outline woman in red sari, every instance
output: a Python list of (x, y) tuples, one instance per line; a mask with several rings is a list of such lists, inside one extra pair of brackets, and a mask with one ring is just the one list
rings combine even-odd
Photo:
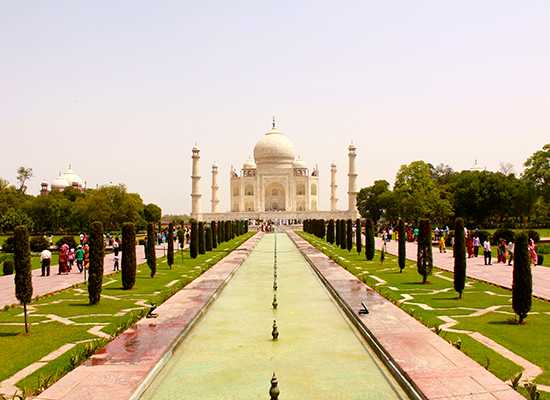
[(65, 242), (61, 247), (59, 251), (59, 270), (58, 274), (68, 274), (68, 259), (69, 247)]
[(472, 258), (474, 254), (474, 248), (473, 239), (471, 235), (469, 233), (466, 242), (466, 244), (468, 256), (468, 258)]

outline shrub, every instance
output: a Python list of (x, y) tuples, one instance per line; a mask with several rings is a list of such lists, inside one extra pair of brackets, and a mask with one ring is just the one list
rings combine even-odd
[(2, 246), (2, 251), (6, 253), (13, 253), (14, 251), (14, 245), (15, 241), (13, 236), (9, 236), (4, 242)]
[(212, 241), (212, 247), (213, 249), (217, 248), (217, 236), (218, 238), (217, 231), (217, 226), (215, 221), (212, 221), (211, 223)]
[(28, 229), (24, 226), (16, 226), (14, 233), (14, 254), (15, 284), (16, 298), (23, 304), (25, 325), (25, 333), (29, 332), (27, 317), (27, 304), (31, 303), (33, 290), (32, 283), (32, 275), (30, 251)]
[(478, 235), (480, 242), (481, 246), (486, 240), (490, 240), (491, 239), (491, 235), (488, 231), (484, 230), (480, 230), (478, 233)]
[(528, 245), (528, 236), (524, 233), (519, 233), (515, 241), (514, 252), (512, 296), (512, 304), (514, 312), (519, 316), (519, 324), (521, 324), (527, 316), (531, 308), (532, 296), (532, 278), (529, 260)]
[(536, 243), (538, 243), (540, 240), (540, 236), (538, 232), (534, 230), (529, 230), (527, 233), (529, 239), (531, 239)]
[(156, 253), (155, 249), (156, 237), (155, 226), (153, 222), (149, 222), (147, 226), (147, 263), (151, 271), (150, 275), (152, 279), (156, 272)]
[(4, 276), (8, 275), (12, 275), (14, 271), (14, 262), (11, 260), (5, 260), (3, 263), (3, 274)]
[(192, 221), (191, 224), (191, 228), (190, 249), (190, 255), (192, 259), (197, 258), (198, 254), (198, 225), (196, 221)]
[(123, 289), (127, 290), (132, 289), (135, 284), (136, 274), (136, 263), (135, 240), (135, 227), (133, 223), (124, 223), (122, 227), (122, 235), (121, 250), (122, 254), (121, 259), (121, 274)]
[(70, 247), (68, 248), (72, 248), (76, 249), (77, 245), (77, 244), (73, 236), (63, 236), (63, 237), (59, 239), (56, 243), (57, 250), (58, 249), (60, 249), (63, 244), (66, 244)]
[(372, 220), (369, 218), (367, 218), (365, 226), (365, 235), (366, 239), (365, 244), (365, 251), (366, 259), (369, 261), (373, 260), (375, 253), (374, 229)]
[(168, 240), (167, 259), (167, 263), (170, 269), (174, 263), (174, 230), (173, 223), (169, 223), (168, 230), (168, 237), (167, 235)]
[(104, 267), (104, 251), (103, 226), (101, 222), (93, 222), (90, 227), (89, 248), (90, 246), (88, 288), (89, 300), (90, 304), (99, 304), (102, 288), (102, 282)]
[(362, 231), (361, 220), (358, 218), (357, 218), (355, 223), (356, 229), (356, 248), (358, 253), (361, 253), (362, 249)]
[(47, 239), (42, 236), (34, 236), (30, 238), (30, 248), (32, 252), (41, 252), (46, 249), (49, 248), (49, 243)]
[(503, 239), (507, 241), (507, 242), (514, 241), (514, 239), (515, 235), (513, 231), (509, 229), (498, 229), (492, 234), (491, 244), (496, 245), (500, 239)]
[(406, 240), (405, 225), (403, 220), (399, 218), (398, 227), (398, 264), (401, 272), (405, 268), (406, 262)]
[(417, 255), (417, 269), (418, 273), (422, 276), (422, 283), (427, 283), (427, 278), (431, 273), (433, 268), (432, 249), (432, 245), (431, 241), (432, 235), (431, 225), (430, 221), (426, 219), (422, 219), (420, 222), (418, 242)]
[(466, 273), (466, 254), (465, 245), (464, 222), (462, 218), (457, 218), (455, 222), (455, 232), (456, 232), (454, 248), (454, 280), (453, 278), (455, 292), (459, 293), (459, 298), (462, 298), (462, 294), (465, 287)]

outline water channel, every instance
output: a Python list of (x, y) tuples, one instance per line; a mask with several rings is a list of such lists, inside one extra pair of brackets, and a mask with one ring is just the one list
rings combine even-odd
[[(277, 233), (277, 294), (278, 308), (273, 311), (273, 271), (275, 234), (266, 234), (202, 318), (194, 327), (143, 395), (142, 399), (168, 400), (181, 399), (203, 400), (238, 399), (269, 399), (270, 378), (275, 371), (279, 382), (280, 399), (288, 400), (295, 399), (335, 400), (344, 399), (396, 399), (407, 398), (399, 386), (340, 309), (304, 258), (285, 233)], [(275, 318), (280, 335), (277, 341), (272, 341), (271, 330)]]

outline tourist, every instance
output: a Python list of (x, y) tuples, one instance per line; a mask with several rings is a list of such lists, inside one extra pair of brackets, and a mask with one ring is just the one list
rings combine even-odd
[(69, 248), (68, 244), (64, 243), (61, 247), (59, 251), (59, 267), (58, 274), (68, 274), (68, 258)]
[(486, 238), (483, 244), (484, 252), (484, 264), (487, 265), (491, 265), (491, 246), (489, 241), (488, 238)]
[(465, 237), (467, 237), (466, 242), (467, 251), (468, 255), (468, 258), (472, 258), (474, 253), (474, 245), (473, 238), (469, 234)]
[(478, 234), (475, 234), (473, 240), (474, 253), (474, 257), (476, 257), (477, 259), (478, 256), (480, 244), (480, 240)]
[(50, 271), (51, 259), (52, 255), (50, 251), (48, 249), (44, 249), (40, 254), (41, 266), (41, 276), (50, 276)]
[(497, 247), (497, 263), (506, 263), (506, 241), (503, 239), (499, 239), (499, 241)]
[(446, 253), (445, 239), (443, 235), (440, 235), (439, 238), (439, 242), (438, 240), (439, 245), (439, 249), (440, 253)]
[(119, 271), (119, 245), (116, 240), (113, 242), (113, 246), (114, 260), (113, 271)]
[(89, 261), (89, 246), (87, 243), (83, 246), (84, 254), (84, 269), (88, 269)]
[(75, 250), (74, 248), (70, 248), (68, 255), (68, 267), (69, 271), (72, 271), (72, 268), (74, 264), (75, 256)]
[(536, 244), (535, 244), (533, 239), (529, 239), (528, 251), (529, 253), (530, 261), (533, 266), (536, 266), (538, 261), (538, 257), (537, 253)]
[(84, 238), (84, 234), (82, 233), (81, 232), (79, 236), (80, 244), (83, 244)]
[(508, 253), (508, 265), (511, 265), (514, 257), (514, 243), (512, 240), (508, 243), (507, 247)]
[(85, 253), (82, 247), (82, 245), (78, 245), (77, 249), (75, 253), (75, 256), (77, 267), (80, 273), (82, 273), (83, 269), (84, 255)]

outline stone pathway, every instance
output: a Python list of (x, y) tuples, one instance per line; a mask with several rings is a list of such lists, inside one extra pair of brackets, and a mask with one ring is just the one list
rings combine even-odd
[(117, 337), (89, 360), (69, 373), (38, 396), (36, 400), (92, 400), (99, 399), (122, 400), (130, 399), (134, 394), (144, 390), (149, 382), (150, 374), (166, 362), (168, 353), (174, 348), (185, 333), (206, 309), (233, 274), (248, 256), (263, 234), (261, 231), (248, 240), (154, 310), (158, 317), (154, 319), (142, 319), (134, 326)]
[(361, 302), (367, 300), (370, 314), (358, 316), (362, 324), (375, 338), (387, 352), (392, 360), (413, 383), (415, 387), (428, 399), (448, 400), (461, 398), (476, 399), (523, 400), (522, 396), (506, 384), (402, 310), (378, 294), (295, 233), (290, 230), (289, 234), (299, 248), (350, 309), (355, 313), (362, 308)]
[[(41, 269), (34, 269), (32, 272), (33, 298), (56, 292), (70, 287), (76, 284), (83, 282), (84, 278), (83, 273), (79, 273), (77, 268), (73, 266), (73, 271), (67, 275), (57, 275), (58, 266), (56, 265), (51, 267), (50, 277), (41, 277)], [(0, 276), (0, 308), (19, 303), (15, 296), (15, 292), (14, 275)], [(108, 275), (113, 273), (112, 268), (114, 254), (107, 254), (104, 259), (104, 275)], [(143, 246), (137, 244), (136, 251), (137, 264), (141, 263), (145, 260)], [(156, 248), (157, 257), (162, 257), (165, 253), (165, 248), (160, 246)]]
[[(467, 267), (466, 272), (468, 277), (491, 283), (503, 287), (511, 289), (512, 285), (512, 275), (513, 267), (503, 264), (497, 264), (496, 260), (492, 260), (493, 264), (489, 266), (485, 266), (483, 256), (482, 256), (467, 259)], [(542, 266), (532, 267), (533, 283), (533, 295), (546, 300), (550, 300), (550, 268)], [(454, 267), (454, 260), (452, 256), (452, 250), (448, 249), (447, 253), (439, 253), (438, 249), (433, 247), (433, 264), (439, 268), (452, 272)], [(416, 262), (417, 243), (407, 242), (407, 258)], [(387, 251), (391, 254), (398, 255), (398, 242), (394, 240), (387, 244)], [(382, 245), (381, 238), (376, 238), (376, 249), (380, 249)]]

